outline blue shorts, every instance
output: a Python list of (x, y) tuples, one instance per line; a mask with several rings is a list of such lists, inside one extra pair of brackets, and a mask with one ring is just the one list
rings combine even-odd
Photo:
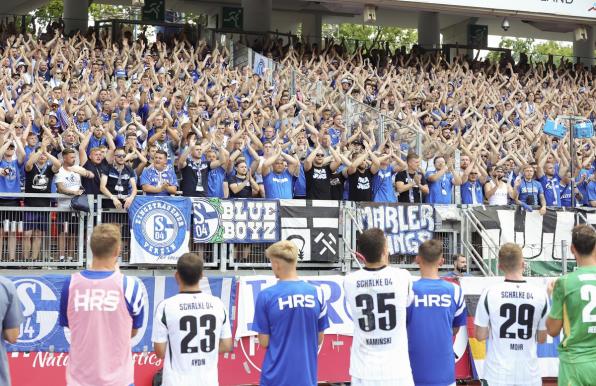
[(50, 212), (24, 212), (24, 231), (39, 230), (45, 232), (47, 232), (50, 219)]

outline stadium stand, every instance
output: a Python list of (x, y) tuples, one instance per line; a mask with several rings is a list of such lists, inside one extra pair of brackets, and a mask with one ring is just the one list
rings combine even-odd
[[(595, 148), (593, 139), (576, 140), (574, 157), (569, 152), (569, 135), (561, 139), (543, 134), (543, 126), (563, 113), (595, 118), (591, 71), (563, 60), (558, 67), (551, 63), (530, 64), (523, 55), (518, 64), (505, 57), (497, 64), (460, 56), (449, 62), (439, 51), (370, 49), (360, 46), (350, 53), (344, 44), (328, 40), (322, 49), (302, 42), (284, 45), (283, 40), (272, 40), (254, 47), (280, 62), (256, 72), (251, 66), (237, 65), (234, 50), (225, 45), (191, 44), (183, 33), (150, 43), (142, 33), (135, 41), (127, 32), (116, 42), (106, 32), (63, 37), (58, 22), (38, 36), (19, 34), (4, 27), (1, 68), (0, 131), (2, 138), (0, 172), (1, 203), (7, 207), (34, 206), (39, 212), (3, 211), (2, 261), (35, 261), (44, 247), (56, 262), (70, 263), (77, 250), (77, 237), (83, 237), (81, 214), (70, 210), (70, 198), (20, 198), (19, 192), (99, 195), (105, 221), (128, 222), (120, 210), (128, 208), (136, 194), (228, 198), (308, 199), (445, 204), (450, 203), (537, 206), (543, 214), (546, 207), (572, 207), (571, 178), (576, 181), (576, 205), (590, 206), (596, 198), (593, 161)], [(235, 247), (236, 260), (250, 261), (250, 248)], [(59, 235), (57, 245), (47, 245), (51, 235)], [(213, 246), (200, 247), (209, 254)]]

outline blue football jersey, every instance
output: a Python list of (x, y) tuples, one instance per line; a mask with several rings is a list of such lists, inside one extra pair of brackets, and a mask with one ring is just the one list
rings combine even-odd
[(453, 348), (453, 328), (466, 325), (467, 315), (463, 292), (458, 285), (441, 279), (421, 279), (413, 283), (414, 300), (408, 308), (407, 325), (410, 360), (414, 381), (417, 386), (447, 386), (455, 382), (455, 358)]
[(280, 281), (275, 285), (268, 288), (259, 293), (256, 303), (253, 330), (261, 334), (269, 334), (269, 342), (262, 368), (260, 386), (317, 386), (317, 368), (318, 334), (329, 327), (326, 303), (321, 289), (303, 281)]

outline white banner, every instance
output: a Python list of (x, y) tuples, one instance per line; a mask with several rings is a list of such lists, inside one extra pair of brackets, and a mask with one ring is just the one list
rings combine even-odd
[(272, 60), (256, 52), (254, 53), (253, 66), (253, 72), (256, 74), (260, 76), (264, 76), (265, 74), (265, 69), (268, 69), (270, 75), (272, 72), (272, 66), (273, 68)]
[[(322, 288), (327, 303), (330, 326), (324, 333), (328, 334), (352, 335), (353, 327), (351, 316), (346, 302), (344, 297), (343, 284), (344, 276), (337, 275), (324, 276), (302, 277), (301, 279), (321, 288)], [(276, 284), (277, 280), (274, 276), (260, 276), (240, 277), (237, 317), (237, 326), (235, 337), (237, 339), (244, 337), (258, 335), (251, 328), (253, 323), (256, 300), (259, 293), (263, 290)]]
[(421, 3), (443, 5), (455, 7), (466, 7), (480, 9), (533, 13), (588, 18), (596, 18), (596, 6), (595, 1), (591, 0), (507, 0), (489, 1), (467, 0), (398, 0), (398, 2)]

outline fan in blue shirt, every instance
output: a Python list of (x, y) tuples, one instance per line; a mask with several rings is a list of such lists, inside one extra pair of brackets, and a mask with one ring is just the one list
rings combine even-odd
[[(265, 190), (266, 199), (293, 199), (293, 178), (298, 176), (300, 171), (300, 162), (295, 158), (282, 152), (279, 146), (274, 154), (263, 162), (262, 169), (263, 182)], [(288, 166), (284, 165), (287, 161)]]
[(380, 168), (377, 174), (373, 178), (373, 202), (386, 202), (393, 203), (397, 202), (397, 199), (394, 186), (395, 176), (398, 171), (405, 170), (407, 167), (406, 163), (392, 152), (389, 154), (385, 154), (379, 158), (380, 164)]
[(478, 171), (476, 169), (472, 169), (467, 175), (466, 180), (461, 187), (461, 203), (469, 205), (482, 205), (484, 200), (483, 191), (483, 184), (478, 175)]
[(175, 194), (177, 191), (178, 184), (176, 175), (174, 169), (167, 164), (167, 153), (162, 150), (157, 150), (153, 158), (153, 164), (143, 170), (140, 179), (140, 184), (145, 195), (160, 196), (166, 196)]
[(554, 164), (550, 162), (545, 162), (545, 157), (538, 165), (536, 172), (539, 181), (543, 188), (546, 204), (548, 206), (561, 207), (561, 197), (560, 184), (561, 180), (560, 176), (564, 175), (567, 171), (567, 167), (560, 167), (557, 175)]
[(461, 186), (461, 177), (454, 172), (451, 164), (447, 164), (443, 156), (437, 156), (434, 160), (435, 171), (427, 172), (426, 176), (425, 176), (429, 186), (429, 194), (427, 198), (428, 203), (439, 204), (452, 204), (452, 191), (454, 185)]
[(589, 204), (589, 206), (594, 207), (596, 207), (596, 174), (592, 174), (589, 179), (587, 183), (587, 197)]
[(523, 203), (530, 206), (535, 206), (540, 205), (540, 215), (546, 213), (546, 204), (543, 187), (539, 182), (533, 179), (534, 175), (534, 168), (529, 164), (523, 167), (523, 176), (515, 182), (514, 186), (515, 202), (519, 205)]
[[(5, 193), (20, 193), (21, 191), (20, 180), (22, 172), (22, 167), (24, 162), (25, 154), (22, 144), (20, 140), (9, 140), (15, 135), (10, 133), (5, 143), (0, 148), (0, 192)], [(12, 200), (12, 198), (7, 197), (3, 197), (2, 200)]]
[[(459, 286), (451, 282), (440, 279), (438, 271), (444, 261), (442, 251), (443, 246), (440, 240), (429, 240), (420, 245), (416, 261), (420, 268), (421, 278), (413, 283), (414, 300), (407, 310), (407, 322), (409, 353), (414, 381), (417, 386), (445, 386), (455, 384), (455, 357), (453, 349), (453, 337), (461, 327), (466, 325), (467, 315), (463, 292)], [(429, 358), (432, 358), (432, 369), (429, 365)]]
[(329, 327), (326, 302), (321, 289), (299, 279), (296, 270), (299, 249), (290, 241), (285, 240), (274, 244), (265, 251), (265, 255), (270, 259), (272, 271), (279, 280), (275, 285), (264, 290), (258, 294), (255, 307), (255, 316), (252, 329), (257, 332), (260, 345), (267, 349), (262, 367), (260, 386), (317, 386), (317, 358), (318, 348), (322, 343), (324, 330)]

